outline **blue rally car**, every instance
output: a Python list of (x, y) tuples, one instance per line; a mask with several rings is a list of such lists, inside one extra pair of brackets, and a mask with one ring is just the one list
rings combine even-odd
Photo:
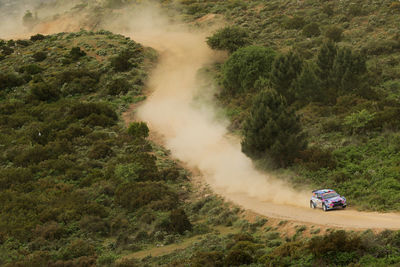
[(312, 191), (313, 194), (310, 201), (310, 207), (314, 209), (318, 207), (322, 208), (325, 212), (326, 211), (337, 208), (346, 208), (347, 205), (345, 197), (341, 196), (333, 190), (331, 189), (318, 189), (320, 190), (316, 190)]

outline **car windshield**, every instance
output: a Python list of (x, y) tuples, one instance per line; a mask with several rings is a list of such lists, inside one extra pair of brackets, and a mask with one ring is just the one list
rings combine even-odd
[(340, 195), (335, 192), (330, 192), (332, 193), (327, 193), (323, 195), (323, 198), (326, 199), (332, 198)]

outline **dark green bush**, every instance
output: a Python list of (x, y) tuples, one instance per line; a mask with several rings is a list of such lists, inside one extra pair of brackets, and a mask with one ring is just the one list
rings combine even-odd
[(47, 53), (43, 51), (39, 51), (41, 52), (37, 52), (32, 55), (32, 56), (35, 61), (36, 62), (40, 62), (46, 59), (47, 57)]
[(326, 30), (325, 35), (326, 37), (331, 40), (335, 42), (337, 42), (341, 41), (342, 37), (343, 29), (337, 26), (331, 26)]
[(227, 255), (225, 259), (225, 265), (228, 266), (236, 266), (247, 265), (253, 263), (253, 259), (251, 255), (248, 253), (244, 251), (240, 250), (231, 250)]
[(85, 52), (79, 47), (75, 47), (71, 48), (71, 49), (69, 53), (69, 57), (74, 61), (78, 61), (77, 60), (84, 56), (86, 56), (86, 52)]
[(32, 41), (38, 41), (43, 40), (47, 37), (41, 34), (37, 34), (30, 37), (31, 42)]
[(13, 185), (16, 185), (22, 183), (26, 183), (32, 180), (33, 178), (32, 172), (30, 169), (22, 168), (7, 168), (2, 170), (0, 174), (0, 190), (4, 190), (7, 189)]
[(63, 259), (67, 260), (70, 259), (74, 259), (79, 258), (85, 256), (93, 256), (95, 255), (95, 251), (93, 246), (86, 241), (85, 241), (81, 239), (75, 239), (77, 240), (72, 241), (69, 245), (64, 248), (62, 252), (63, 255)]
[(149, 134), (149, 130), (146, 123), (144, 122), (134, 122), (130, 124), (128, 128), (128, 134), (136, 138), (147, 138)]
[[(344, 264), (346, 265), (352, 262), (359, 257), (359, 255), (351, 252), (356, 252), (362, 247), (361, 238), (354, 234), (349, 234), (342, 230), (338, 230), (332, 232), (327, 235), (323, 236), (317, 236), (312, 238), (308, 243), (307, 248), (312, 254), (318, 258), (323, 258), (329, 263), (340, 264)], [(340, 253), (351, 253), (348, 255), (344, 255)], [(334, 255), (334, 257), (330, 257), (327, 255)]]
[(128, 49), (122, 51), (116, 56), (111, 58), (110, 62), (113, 69), (118, 72), (122, 72), (129, 71), (134, 65), (131, 61), (131, 59), (136, 57), (137, 53), (141, 51), (141, 48), (137, 48), (136, 50)]
[(269, 78), (275, 56), (275, 52), (269, 48), (257, 46), (251, 46), (242, 48), (233, 53), (225, 63), (223, 67), (223, 84), (227, 93), (233, 95), (246, 92), (253, 90), (257, 81)]
[(29, 46), (31, 43), (30, 41), (26, 40), (17, 40), (16, 43), (17, 45), (25, 47)]
[(171, 224), (169, 229), (176, 233), (182, 234), (186, 231), (191, 231), (192, 229), (192, 225), (189, 220), (184, 210), (182, 209), (176, 209), (172, 211), (171, 210), (170, 219), (169, 217)]
[(306, 23), (305, 19), (303, 17), (299, 16), (295, 16), (291, 18), (286, 18), (285, 23), (284, 21), (284, 26), (288, 29), (302, 29)]
[(312, 147), (300, 152), (299, 157), (299, 158), (295, 160), (309, 170), (314, 171), (316, 171), (322, 168), (331, 169), (337, 168), (336, 167), (337, 163), (331, 152), (331, 151), (323, 149), (316, 147)]
[(240, 48), (250, 44), (248, 33), (243, 29), (238, 27), (232, 26), (228, 26), (219, 30), (211, 36), (207, 38), (207, 43), (212, 49), (221, 50), (226, 50), (231, 53), (235, 51)]
[(89, 117), (92, 115), (103, 115), (114, 121), (115, 121), (119, 118), (115, 112), (108, 104), (104, 103), (78, 103), (73, 106), (70, 111), (70, 114), (74, 117), (78, 119), (81, 119)]
[(31, 96), (35, 99), (42, 101), (54, 101), (58, 100), (60, 96), (60, 92), (58, 88), (54, 85), (49, 84), (42, 82), (38, 82), (40, 83), (33, 84), (31, 87)]
[(0, 73), (0, 91), (22, 85), (25, 83), (23, 79), (15, 74), (13, 73)]
[(311, 37), (319, 36), (321, 33), (319, 26), (319, 24), (315, 22), (313, 22), (304, 26), (302, 32), (305, 36), (310, 38)]
[(364, 11), (362, 8), (363, 6), (359, 4), (354, 3), (350, 4), (350, 5), (348, 9), (348, 15), (351, 17), (361, 16), (364, 15), (365, 12)]
[(83, 68), (81, 69), (70, 69), (63, 72), (59, 75), (59, 85), (62, 86), (66, 84), (65, 89), (64, 87), (65, 93), (72, 94), (82, 94), (80, 93), (86, 94), (91, 92), (95, 92), (97, 90), (100, 76), (99, 72), (94, 71), (90, 71), (87, 69)]
[(131, 182), (120, 185), (117, 189), (115, 193), (115, 198), (118, 204), (130, 211), (134, 211), (139, 208), (143, 207), (147, 205), (152, 204), (152, 208), (163, 210), (170, 210), (176, 207), (178, 200), (178, 196), (166, 185), (162, 183), (152, 182)]
[(322, 12), (329, 16), (335, 15), (334, 14), (334, 9), (332, 4), (325, 4), (322, 8)]
[(221, 252), (217, 251), (214, 251), (210, 252), (198, 252), (190, 259), (193, 267), (201, 267), (205, 266), (214, 267), (223, 267), (224, 265), (224, 254)]
[(12, 55), (10, 54), (14, 53), (14, 49), (8, 46), (3, 46), (1, 49), (3, 54), (7, 56), (8, 55)]
[(107, 94), (112, 95), (126, 94), (132, 87), (132, 86), (126, 79), (126, 78), (119, 77), (119, 78), (113, 80), (107, 84)]
[(88, 156), (91, 159), (102, 159), (110, 156), (113, 155), (113, 151), (111, 147), (107, 144), (103, 142), (98, 142), (94, 144), (89, 151)]
[(28, 64), (30, 65), (25, 65), (21, 67), (18, 71), (21, 73), (25, 72), (26, 73), (30, 75), (34, 75), (43, 72), (43, 69), (39, 66), (35, 64)]

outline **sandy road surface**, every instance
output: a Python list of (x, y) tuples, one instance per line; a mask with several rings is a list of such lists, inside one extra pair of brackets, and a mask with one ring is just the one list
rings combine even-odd
[(146, 121), (151, 129), (161, 135), (163, 139), (163, 145), (170, 149), (173, 156), (184, 162), (190, 168), (197, 168), (216, 193), (245, 208), (266, 216), (271, 217), (329, 226), (353, 229), (400, 229), (400, 214), (387, 213), (361, 212), (353, 210), (341, 210), (325, 212), (318, 209), (314, 211), (308, 207), (310, 192), (296, 191), (268, 174), (261, 173), (253, 168), (251, 161), (241, 153), (239, 141), (227, 137), (226, 122), (216, 119), (217, 108), (212, 106), (208, 100), (201, 103), (192, 100), (201, 92), (211, 99), (214, 92), (211, 88), (201, 87), (197, 78), (198, 70), (205, 65), (215, 62), (218, 56), (205, 45), (205, 34), (192, 33), (181, 27), (173, 27), (165, 22), (152, 21), (144, 17), (136, 23), (132, 22), (132, 28), (122, 33), (147, 46), (157, 49), (161, 53), (158, 65), (151, 75), (148, 87), (152, 93), (135, 115), (141, 120)]

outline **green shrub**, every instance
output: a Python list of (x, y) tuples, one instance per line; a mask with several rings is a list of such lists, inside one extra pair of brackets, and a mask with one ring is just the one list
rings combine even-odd
[(348, 9), (348, 14), (350, 17), (354, 17), (364, 15), (364, 10), (362, 9), (362, 5), (357, 4), (353, 3), (355, 4), (351, 4)]
[(304, 26), (302, 32), (305, 36), (310, 38), (311, 37), (319, 36), (321, 33), (319, 26), (319, 24), (315, 22), (313, 22)]
[(214, 267), (223, 267), (224, 265), (224, 254), (221, 252), (217, 251), (214, 251), (210, 252), (196, 252), (196, 254), (192, 256), (190, 260), (193, 267), (201, 267), (205, 266)]
[(89, 151), (88, 156), (91, 159), (102, 159), (110, 156), (113, 155), (113, 151), (111, 147), (107, 144), (101, 141), (94, 144)]
[(231, 53), (235, 51), (240, 48), (250, 44), (248, 33), (243, 29), (238, 27), (232, 26), (228, 26), (224, 28), (219, 30), (211, 36), (207, 38), (207, 43), (212, 49), (221, 50), (226, 50)]
[(171, 210), (170, 219), (169, 217), (171, 224), (170, 228), (173, 232), (177, 233), (182, 234), (186, 231), (191, 231), (192, 229), (192, 225), (183, 209), (176, 209), (172, 211)]
[(120, 77), (112, 80), (107, 85), (107, 92), (109, 95), (113, 95), (126, 94), (132, 86), (125, 78)]
[(117, 259), (118, 259), (118, 255), (114, 254), (116, 253), (109, 252), (108, 253), (104, 253), (99, 256), (97, 260), (97, 264), (101, 266), (112, 266)]
[(80, 58), (87, 55), (86, 54), (84, 51), (82, 51), (80, 47), (75, 47), (71, 48), (71, 49), (69, 53), (69, 57), (74, 61), (76, 61)]
[(325, 35), (326, 37), (331, 40), (335, 42), (337, 42), (341, 41), (342, 37), (343, 29), (337, 26), (331, 26), (326, 30)]
[(74, 105), (70, 110), (70, 114), (74, 117), (78, 119), (81, 119), (89, 117), (93, 115), (102, 115), (106, 117), (107, 117), (113, 121), (115, 121), (119, 118), (115, 112), (108, 104), (104, 103), (86, 103), (82, 102), (84, 103), (79, 103)]
[(356, 113), (353, 113), (345, 117), (343, 125), (353, 134), (358, 133), (365, 131), (371, 121), (374, 119), (375, 113), (371, 113), (365, 109), (362, 110)]
[(225, 259), (225, 265), (228, 266), (236, 266), (247, 265), (253, 263), (253, 259), (251, 255), (248, 253), (244, 251), (240, 250), (231, 250), (227, 255)]
[(29, 46), (31, 43), (30, 41), (26, 40), (17, 40), (16, 43), (17, 45), (25, 47)]
[(322, 8), (322, 12), (329, 16), (329, 17), (333, 15), (334, 15), (334, 9), (332, 4), (325, 4)]
[(91, 256), (95, 255), (95, 251), (92, 245), (91, 246), (88, 242), (81, 239), (76, 239), (67, 245), (62, 251), (63, 259), (67, 260), (69, 259), (73, 259), (85, 256)]
[(291, 18), (286, 18), (286, 21), (285, 19), (284, 24), (285, 28), (290, 29), (302, 29), (306, 23), (305, 19), (303, 17), (297, 16), (295, 16)]
[(127, 209), (131, 211), (134, 211), (139, 208), (151, 204), (155, 209), (168, 210), (173, 209), (177, 204), (178, 199), (176, 194), (171, 191), (166, 185), (162, 183), (152, 182), (128, 182), (130, 183), (121, 184), (117, 189), (115, 193), (115, 198), (118, 204)]
[(24, 84), (24, 80), (20, 77), (13, 73), (0, 73), (0, 91), (22, 85)]
[(118, 72), (123, 72), (128, 71), (135, 65), (129, 60), (133, 59), (137, 60), (136, 56), (141, 50), (141, 48), (138, 48), (134, 50), (130, 49), (127, 49), (122, 51), (116, 56), (111, 58), (110, 60), (111, 66), (114, 70)]
[(31, 42), (32, 41), (38, 41), (43, 40), (47, 37), (41, 34), (37, 34), (30, 37)]
[(275, 52), (270, 48), (255, 46), (250, 46), (248, 47), (242, 48), (233, 53), (225, 63), (223, 67), (223, 82), (226, 92), (233, 95), (240, 93), (248, 92), (253, 89), (257, 81), (269, 78), (275, 56)]
[(99, 72), (94, 71), (90, 71), (86, 69), (71, 69), (62, 72), (58, 77), (59, 86), (65, 87), (63, 89), (65, 93), (72, 94), (86, 93), (87, 94), (91, 92), (95, 92), (97, 89), (100, 76)]
[(60, 92), (56, 86), (42, 82), (38, 82), (40, 83), (33, 84), (31, 87), (31, 96), (35, 99), (42, 101), (54, 101), (58, 100), (60, 96)]
[(14, 49), (8, 46), (3, 46), (1, 49), (3, 54), (7, 56), (8, 55), (12, 55), (10, 54), (14, 53)]
[(35, 62), (39, 62), (44, 61), (47, 57), (47, 53), (43, 51), (39, 51), (41, 52), (37, 52), (32, 55), (32, 56), (35, 61)]
[(149, 134), (149, 130), (146, 123), (144, 122), (134, 122), (130, 124), (128, 128), (128, 134), (136, 138), (147, 138)]
[(322, 168), (331, 169), (337, 168), (336, 167), (337, 163), (331, 152), (331, 151), (323, 149), (316, 147), (312, 147), (305, 150), (301, 151), (299, 157), (296, 161), (305, 167), (309, 170), (314, 171), (316, 171)]
[(21, 67), (18, 71), (21, 73), (25, 72), (26, 73), (30, 75), (34, 75), (43, 72), (43, 69), (39, 66), (35, 64), (28, 64), (30, 65), (25, 65)]

